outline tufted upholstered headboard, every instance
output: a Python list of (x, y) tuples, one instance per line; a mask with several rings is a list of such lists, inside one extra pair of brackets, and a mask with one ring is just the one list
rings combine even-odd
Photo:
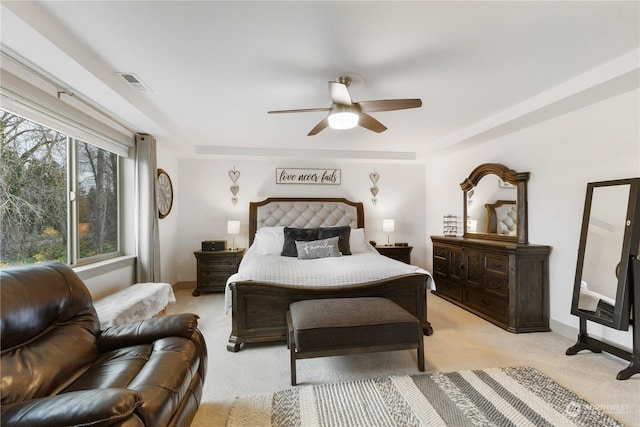
[(500, 235), (515, 236), (517, 232), (517, 210), (516, 201), (506, 200), (499, 200), (495, 203), (491, 204), (484, 204), (488, 212), (488, 217), (487, 232)]
[(250, 202), (249, 213), (249, 244), (252, 244), (257, 230), (262, 227), (287, 226), (301, 228), (343, 226), (348, 225), (354, 228), (364, 228), (364, 208), (362, 202), (355, 202), (342, 198), (277, 198), (273, 197), (259, 202)]

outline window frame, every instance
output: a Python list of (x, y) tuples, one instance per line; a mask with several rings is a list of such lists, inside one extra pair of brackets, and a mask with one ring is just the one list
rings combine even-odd
[[(83, 266), (123, 256), (123, 205), (122, 201), (123, 193), (122, 189), (123, 183), (122, 156), (112, 151), (75, 136), (66, 131), (62, 131), (48, 123), (44, 124), (40, 121), (32, 118), (25, 114), (19, 114), (3, 106), (0, 110), (22, 118), (43, 127), (53, 130), (62, 134), (66, 137), (66, 186), (65, 190), (66, 198), (66, 215), (67, 231), (66, 264), (74, 267)], [(117, 162), (117, 170), (116, 203), (117, 215), (116, 250), (109, 252), (87, 257), (80, 257), (79, 208), (78, 198), (79, 190), (79, 176), (78, 153), (79, 143), (88, 144), (98, 149), (106, 151), (116, 156)]]

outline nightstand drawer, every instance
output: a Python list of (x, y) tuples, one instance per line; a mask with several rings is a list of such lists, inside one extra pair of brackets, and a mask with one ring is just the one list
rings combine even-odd
[(226, 281), (234, 272), (228, 272), (208, 271), (204, 269), (200, 271), (199, 282), (206, 283), (211, 283), (215, 282), (217, 283), (222, 282), (226, 283)]

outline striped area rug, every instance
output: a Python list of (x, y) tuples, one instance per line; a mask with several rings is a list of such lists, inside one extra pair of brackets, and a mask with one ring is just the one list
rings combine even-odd
[(486, 426), (547, 426), (551, 427), (570, 426), (623, 426), (597, 408), (534, 369), (526, 367), (517, 367), (391, 377), (321, 385), (301, 386), (273, 393), (236, 397), (227, 422), (227, 427), (270, 426), (300, 426), (304, 427), (321, 426), (453, 426), (457, 427)]

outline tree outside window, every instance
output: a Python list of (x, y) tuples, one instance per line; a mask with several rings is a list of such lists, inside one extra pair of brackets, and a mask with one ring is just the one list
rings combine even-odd
[(0, 128), (2, 137), (0, 151), (0, 265), (54, 261), (71, 264), (76, 264), (84, 260), (118, 253), (118, 156), (102, 149), (5, 111), (0, 110)]

